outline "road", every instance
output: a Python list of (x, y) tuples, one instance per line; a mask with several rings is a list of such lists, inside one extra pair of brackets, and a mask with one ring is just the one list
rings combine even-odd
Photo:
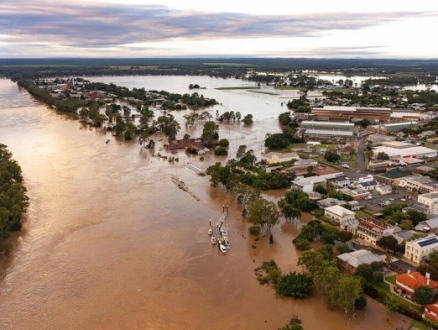
[(365, 173), (367, 169), (366, 168), (365, 158), (364, 151), (366, 139), (365, 138), (361, 138), (361, 139), (358, 146), (357, 153), (357, 157), (358, 169), (359, 169), (361, 173)]

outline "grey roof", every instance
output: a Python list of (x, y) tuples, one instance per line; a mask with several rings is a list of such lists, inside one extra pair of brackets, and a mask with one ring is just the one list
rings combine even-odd
[(358, 250), (353, 252), (341, 254), (337, 258), (347, 263), (356, 268), (360, 265), (363, 264), (370, 264), (373, 262), (381, 262), (382, 260), (380, 257), (374, 254), (370, 251), (362, 249), (363, 250)]
[[(421, 230), (425, 228), (426, 227), (430, 228), (428, 229), (433, 229), (438, 228), (438, 218), (434, 218), (427, 220), (423, 221), (416, 226), (415, 228), (416, 230)], [(417, 228), (418, 226), (418, 229)]]

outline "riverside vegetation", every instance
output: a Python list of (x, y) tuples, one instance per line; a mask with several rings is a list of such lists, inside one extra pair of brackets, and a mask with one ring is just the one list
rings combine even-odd
[(12, 153), (8, 150), (6, 145), (0, 143), (0, 252), (2, 252), (9, 249), (9, 244), (5, 244), (5, 240), (12, 233), (20, 230), (22, 226), (22, 215), (26, 210), (29, 204), (26, 187), (23, 184), (23, 178), (21, 169), (19, 165), (12, 157)]

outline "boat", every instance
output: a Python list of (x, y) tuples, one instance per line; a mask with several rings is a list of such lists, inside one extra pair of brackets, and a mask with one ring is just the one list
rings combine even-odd
[(110, 139), (107, 139), (106, 142), (107, 145), (110, 141)]
[(208, 230), (208, 235), (210, 235), (211, 236), (213, 232), (211, 228)]
[(226, 253), (227, 252), (227, 248), (223, 245), (221, 244), (219, 245), (221, 252)]
[(211, 238), (211, 242), (213, 245), (216, 244), (216, 237), (212, 236)]

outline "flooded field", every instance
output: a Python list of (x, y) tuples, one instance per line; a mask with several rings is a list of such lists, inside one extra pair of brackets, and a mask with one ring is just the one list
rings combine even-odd
[[(223, 189), (210, 187), (208, 177), (198, 176), (184, 167), (190, 162), (204, 170), (209, 164), (222, 159), (209, 155), (204, 163), (179, 153), (180, 162), (174, 166), (153, 156), (135, 142), (124, 142), (97, 130), (81, 129), (77, 121), (67, 119), (38, 104), (8, 80), (0, 79), (0, 143), (6, 144), (22, 167), (31, 202), (25, 223), (0, 286), (0, 329), (275, 329), (284, 325), (291, 314), (297, 314), (303, 321), (304, 329), (392, 329), (409, 326), (405, 320), (390, 313), (383, 306), (369, 299), (367, 308), (348, 321), (340, 311), (329, 311), (322, 300), (316, 297), (300, 301), (276, 298), (273, 290), (256, 282), (253, 270), (263, 261), (273, 258), (285, 272), (296, 269), (298, 254), (291, 243), (301, 225), (311, 219), (307, 213), (296, 223), (277, 225), (273, 231), (275, 245), (264, 240), (254, 243), (250, 238), (239, 207)], [(203, 91), (205, 97), (214, 97), (224, 105), (216, 107), (222, 112), (226, 109), (254, 114), (255, 124), (249, 128), (233, 124), (221, 126), (220, 136), (230, 138), (232, 156), (239, 144), (245, 143), (259, 155), (265, 133), (279, 131), (276, 116), (287, 109), (281, 106), (282, 96), (233, 91), (213, 90), (215, 86), (233, 85), (240, 82), (204, 77), (107, 77), (94, 79), (139, 88), (186, 92), (189, 83), (197, 83), (208, 88)], [(225, 256), (212, 245), (207, 234), (209, 219), (219, 219), (223, 205), (229, 206), (228, 222), (231, 249)], [(169, 178), (177, 173), (200, 201), (179, 189)], [(270, 199), (276, 199), (281, 193), (268, 193)], [(189, 134), (195, 136), (201, 128), (195, 128)]]

